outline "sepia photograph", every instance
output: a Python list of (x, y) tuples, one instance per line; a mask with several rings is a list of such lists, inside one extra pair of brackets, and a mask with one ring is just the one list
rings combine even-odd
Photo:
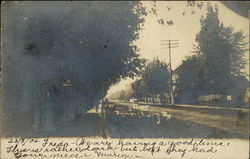
[(1, 116), (1, 138), (22, 137), (26, 138), (67, 137), (78, 137), (111, 139), (115, 138), (119, 139), (172, 138), (232, 139), (249, 140), (249, 102), (250, 98), (249, 79), (249, 1), (244, 1), (6, 1), (1, 4)]

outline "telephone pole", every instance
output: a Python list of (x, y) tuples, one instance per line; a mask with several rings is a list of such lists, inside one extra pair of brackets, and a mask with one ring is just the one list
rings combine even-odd
[(171, 58), (171, 48), (175, 48), (178, 47), (178, 41), (180, 40), (162, 40), (162, 41), (161, 45), (164, 46), (168, 45), (167, 46), (167, 47), (162, 48), (165, 49), (169, 49), (169, 60), (170, 76), (170, 83), (169, 88), (170, 86), (170, 94), (171, 102), (172, 106), (174, 103), (173, 88), (173, 84), (172, 73)]

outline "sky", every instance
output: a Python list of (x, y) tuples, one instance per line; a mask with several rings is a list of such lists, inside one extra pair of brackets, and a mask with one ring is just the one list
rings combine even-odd
[[(171, 58), (173, 70), (179, 66), (186, 56), (192, 55), (193, 47), (195, 43), (195, 35), (199, 32), (200, 28), (200, 20), (201, 16), (206, 14), (206, 4), (204, 1), (204, 7), (200, 9), (197, 7), (187, 7), (187, 2), (183, 1), (156, 1), (156, 7), (158, 15), (157, 18), (154, 14), (149, 14), (145, 17), (144, 28), (140, 33), (139, 39), (133, 43), (140, 49), (139, 53), (141, 58), (144, 58), (150, 61), (151, 60), (157, 57), (161, 60), (167, 62), (169, 61), (168, 54), (168, 50), (164, 48), (161, 44), (163, 40), (179, 40), (179, 47), (171, 49), (172, 54), (172, 58)], [(214, 1), (216, 2), (211, 2), (212, 6), (217, 5), (219, 10), (219, 18), (222, 23), (226, 26), (231, 26), (237, 31), (243, 31), (247, 37), (249, 42), (249, 20), (241, 15), (237, 14), (226, 7), (218, 1)], [(128, 78), (123, 80), (119, 83), (113, 86), (109, 89), (108, 94), (109, 95), (123, 89), (126, 89), (134, 80)], [(162, 25), (157, 22), (158, 19), (165, 19), (168, 21), (172, 20), (174, 25)], [(153, 7), (154, 2), (150, 1), (142, 1), (143, 6), (148, 10)], [(249, 63), (248, 63), (245, 70), (249, 75)], [(246, 56), (249, 62), (249, 53), (246, 53)]]

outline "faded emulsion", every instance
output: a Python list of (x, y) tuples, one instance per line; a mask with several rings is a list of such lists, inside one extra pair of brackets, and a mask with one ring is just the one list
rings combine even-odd
[[(183, 58), (176, 68), (171, 66), (171, 61), (177, 56), (175, 47), (186, 47), (180, 40), (174, 40), (170, 35), (166, 35), (166, 39), (152, 39), (152, 41), (159, 41), (159, 46), (164, 47), (168, 61), (156, 56), (151, 59), (145, 58), (136, 41), (142, 40), (147, 33), (142, 34), (145, 25), (149, 25), (148, 16), (154, 17), (159, 28), (149, 28), (156, 31), (178, 26), (177, 21), (166, 16), (161, 17), (160, 3), (166, 5), (165, 9), (169, 12), (174, 11), (175, 7), (171, 7), (167, 2), (122, 1), (117, 2), (105, 1), (65, 2), (4, 2), (1, 14), (2, 19), (1, 92), (2, 105), (1, 136), (6, 137), (72, 137), (137, 138), (248, 138), (249, 96), (249, 80), (245, 72), (247, 64), (246, 49), (249, 45), (247, 41), (246, 33), (238, 31), (232, 26), (228, 26), (218, 17), (222, 11), (212, 2), (184, 2), (187, 9), (194, 7), (197, 11), (180, 11), (181, 16), (188, 14), (195, 16), (196, 12), (206, 12), (199, 19), (200, 28), (195, 35), (193, 53)], [(246, 15), (244, 11), (234, 11), (243, 4), (236, 5), (236, 2), (223, 2), (224, 6), (234, 14)], [(109, 93), (114, 87), (128, 79), (133, 80), (125, 88)], [(139, 151), (136, 146), (128, 148), (123, 144), (120, 151)], [(79, 138), (76, 145), (80, 146), (85, 144), (84, 138)], [(143, 151), (161, 151), (156, 146), (149, 150), (146, 146)], [(152, 44), (143, 48), (159, 47)], [(175, 151), (169, 147), (168, 153)], [(187, 150), (180, 150), (184, 155)], [(194, 147), (193, 151), (200, 151)], [(101, 156), (106, 154), (97, 153)]]

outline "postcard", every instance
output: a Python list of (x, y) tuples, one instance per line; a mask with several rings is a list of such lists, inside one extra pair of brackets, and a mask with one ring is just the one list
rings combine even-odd
[(76, 158), (111, 159), (116, 158), (175, 159), (180, 158), (229, 159), (249, 159), (249, 102), (250, 98), (249, 79), (249, 2), (245, 1), (6, 1), (1, 3), (1, 138), (1, 158), (5, 159)]

